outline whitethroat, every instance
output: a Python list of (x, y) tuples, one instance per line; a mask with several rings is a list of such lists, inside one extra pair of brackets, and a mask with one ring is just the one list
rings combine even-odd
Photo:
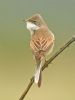
[(30, 47), (35, 58), (36, 62), (36, 70), (34, 76), (34, 82), (39, 85), (37, 86), (40, 87), (41, 86), (42, 72), (42, 67), (45, 62), (45, 57), (51, 53), (53, 49), (54, 45), (54, 39), (55, 41), (54, 35), (49, 29), (44, 20), (40, 14), (36, 14), (26, 20), (22, 20), (25, 22), (26, 22), (27, 28), (30, 32), (31, 34)]

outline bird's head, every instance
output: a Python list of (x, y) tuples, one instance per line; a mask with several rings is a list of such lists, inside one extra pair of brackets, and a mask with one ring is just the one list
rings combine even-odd
[(35, 31), (39, 29), (41, 26), (45, 25), (45, 23), (43, 19), (40, 14), (36, 14), (26, 20), (23, 20), (26, 22), (27, 28), (27, 29), (31, 31)]

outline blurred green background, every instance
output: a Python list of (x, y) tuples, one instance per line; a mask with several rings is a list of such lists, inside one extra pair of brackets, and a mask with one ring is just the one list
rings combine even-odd
[[(49, 27), (53, 32), (56, 38), (55, 43), (54, 51), (53, 52), (49, 57), (56, 51), (66, 42), (71, 38), (74, 33), (75, 35), (75, 0), (0, 0), (0, 100), (18, 100), (24, 90), (29, 82), (29, 81), (31, 77), (34, 73), (35, 69), (35, 62), (32, 56), (32, 53), (29, 46), (30, 35), (28, 30), (27, 30), (25, 25), (21, 20), (29, 17), (36, 13), (40, 13), (44, 18)], [(48, 66), (50, 67), (43, 72), (43, 76), (42, 85), (40, 89), (38, 89), (37, 85), (34, 84), (30, 90), (26, 97), (26, 100), (71, 100), (75, 100), (75, 43), (73, 43), (70, 47), (65, 50), (60, 56), (55, 59), (51, 65)]]

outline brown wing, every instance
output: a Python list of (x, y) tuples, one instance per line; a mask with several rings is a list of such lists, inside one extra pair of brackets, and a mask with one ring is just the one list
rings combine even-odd
[(45, 52), (44, 53), (48, 51), (53, 43), (53, 38), (48, 31), (43, 29), (44, 30), (40, 30), (35, 33), (35, 35), (33, 35), (31, 41), (30, 42), (30, 46), (32, 50), (33, 53), (37, 53), (41, 51)]

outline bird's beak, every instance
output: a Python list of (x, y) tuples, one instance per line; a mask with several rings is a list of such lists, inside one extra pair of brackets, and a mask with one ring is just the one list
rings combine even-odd
[(21, 21), (25, 23), (28, 21), (24, 19)]

